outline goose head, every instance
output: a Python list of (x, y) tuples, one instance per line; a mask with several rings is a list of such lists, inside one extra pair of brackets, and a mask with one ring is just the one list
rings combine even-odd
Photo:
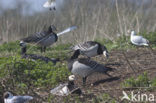
[(26, 47), (26, 43), (24, 41), (20, 41), (20, 46), (22, 47)]
[(74, 81), (75, 79), (75, 75), (71, 75), (68, 77), (69, 81)]
[(48, 29), (48, 32), (53, 33), (51, 32), (56, 32), (57, 30), (55, 26), (54, 25), (50, 25)]
[(13, 97), (13, 94), (9, 92), (5, 92), (3, 95), (4, 100), (5, 99)]
[(21, 50), (21, 54), (25, 54), (26, 52), (26, 43), (24, 41), (20, 41)]
[(102, 46), (103, 55), (107, 58), (109, 58), (109, 54), (106, 47), (104, 46)]

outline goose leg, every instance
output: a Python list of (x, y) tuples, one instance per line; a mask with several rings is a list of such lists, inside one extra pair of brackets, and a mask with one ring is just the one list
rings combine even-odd
[(41, 47), (41, 54), (43, 51), (43, 47)]
[(111, 78), (112, 76), (106, 72), (105, 74), (109, 77)]
[(46, 46), (43, 47), (43, 52), (47, 51), (46, 50)]
[(83, 77), (83, 86), (85, 86), (87, 77)]

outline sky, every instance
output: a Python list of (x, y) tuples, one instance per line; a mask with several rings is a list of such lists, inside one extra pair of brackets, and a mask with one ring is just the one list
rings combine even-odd
[[(45, 10), (45, 7), (44, 9), (42, 5), (48, 0), (18, 0), (21, 1), (27, 1), (28, 2), (30, 7), (29, 10), (31, 9), (33, 11), (41, 11)], [(0, 0), (0, 4), (3, 9), (14, 8), (15, 8), (16, 3), (15, 0)]]
[[(46, 10), (48, 9), (43, 8), (43, 4), (48, 0), (0, 0), (0, 9), (4, 9), (3, 10), (10, 8), (15, 8), (16, 6), (16, 2), (14, 1), (22, 1), (30, 3), (28, 4), (29, 8), (23, 7), (23, 13), (26, 14), (24, 13), (33, 14), (35, 12), (41, 12)], [(129, 0), (129, 1), (133, 2), (136, 1), (134, 2), (139, 3), (143, 1), (144, 1), (144, 3), (150, 2), (152, 0)], [(60, 2), (62, 1), (63, 3), (63, 0), (56, 0)]]

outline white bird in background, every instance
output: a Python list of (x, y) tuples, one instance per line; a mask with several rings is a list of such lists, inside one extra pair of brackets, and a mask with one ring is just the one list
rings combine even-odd
[(43, 5), (43, 7), (48, 8), (50, 9), (48, 10), (53, 10), (51, 9), (56, 10), (56, 0), (50, 0), (46, 1)]
[(27, 103), (31, 100), (34, 98), (31, 96), (13, 96), (13, 94), (9, 92), (5, 92), (3, 96), (4, 96), (4, 103)]
[(132, 44), (139, 46), (149, 46), (149, 41), (141, 36), (136, 35), (135, 31), (131, 31), (131, 35), (130, 39)]

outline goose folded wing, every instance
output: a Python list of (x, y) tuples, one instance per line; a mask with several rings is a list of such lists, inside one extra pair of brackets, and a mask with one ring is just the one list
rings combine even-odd
[(93, 69), (95, 69), (99, 64), (96, 62), (89, 59), (84, 58), (80, 58), (79, 60), (78, 58), (78, 62), (87, 66)]
[(44, 32), (38, 32), (33, 35), (23, 39), (24, 42), (29, 42), (27, 43), (32, 42), (37, 42), (41, 40), (45, 40), (43, 39), (48, 35)]
[(11, 103), (24, 103), (28, 101), (33, 99), (33, 97), (29, 96), (14, 96), (13, 98), (13, 102)]
[(86, 42), (85, 42), (82, 44), (77, 45), (79, 48), (80, 49), (83, 51), (85, 51), (92, 50), (92, 49), (97, 47), (98, 46), (96, 42), (90, 41)]

